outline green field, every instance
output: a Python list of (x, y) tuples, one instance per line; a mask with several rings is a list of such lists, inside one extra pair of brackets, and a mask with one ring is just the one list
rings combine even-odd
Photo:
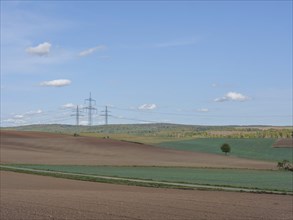
[(201, 184), (205, 185), (226, 186), (245, 188), (251, 188), (263, 190), (274, 190), (292, 192), (292, 172), (280, 171), (243, 170), (231, 169), (207, 169), (164, 167), (125, 167), (103, 166), (95, 166), (49, 165), (12, 165), (16, 167), (30, 168), (42, 170), (58, 171), (59, 172), (85, 174), (107, 176), (130, 178), (159, 181), (163, 181), (180, 183)]
[(272, 145), (277, 140), (268, 138), (266, 139), (259, 138), (255, 139), (241, 139), (219, 138), (201, 138), (199, 139), (187, 140), (179, 141), (163, 142), (155, 145), (162, 147), (180, 150), (203, 152), (217, 154), (223, 154), (220, 149), (220, 146), (224, 143), (228, 143), (231, 147), (231, 155), (239, 157), (259, 160), (274, 161), (274, 162), (281, 161), (285, 159), (292, 162), (293, 148), (273, 148)]

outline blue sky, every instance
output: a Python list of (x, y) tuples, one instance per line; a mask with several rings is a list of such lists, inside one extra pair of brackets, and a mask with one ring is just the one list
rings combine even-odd
[[(84, 99), (88, 98), (90, 91), (96, 102), (97, 112), (94, 116), (93, 124), (104, 124), (104, 119), (100, 114), (107, 104), (111, 112), (110, 123), (130, 123), (163, 122), (189, 124), (214, 125), (292, 125), (292, 1), (185, 1), (138, 2), (52, 1), (24, 1), (1, 1), (1, 126), (11, 126), (38, 123), (58, 123), (75, 124), (75, 119), (71, 116), (76, 105), (85, 106)], [(87, 112), (80, 119), (80, 124), (87, 124)]]

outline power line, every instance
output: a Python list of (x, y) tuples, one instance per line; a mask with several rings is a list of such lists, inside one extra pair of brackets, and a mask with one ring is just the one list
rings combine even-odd
[(88, 102), (88, 106), (83, 108), (88, 112), (88, 125), (91, 126), (92, 124), (92, 115), (93, 111), (97, 111), (97, 108), (93, 107), (93, 103), (92, 105), (93, 102), (95, 106), (96, 104), (96, 100), (92, 99), (91, 96), (91, 91), (90, 94), (89, 99), (85, 99), (85, 103)]
[(108, 125), (108, 117), (112, 115), (109, 115), (110, 110), (109, 112), (108, 107), (109, 106), (105, 106), (105, 111), (101, 111), (105, 113), (100, 115), (100, 116), (104, 116), (105, 118), (105, 125)]
[(116, 107), (110, 107), (119, 110), (131, 112), (142, 113), (150, 114), (167, 115), (176, 116), (181, 117), (179, 116), (190, 117), (196, 117), (194, 116), (201, 117), (230, 117), (228, 118), (234, 117), (251, 118), (255, 118), (280, 117), (292, 117), (292, 115), (219, 115), (207, 113), (193, 112), (195, 113), (183, 113), (167, 112), (149, 111), (144, 110), (146, 111), (135, 109), (131, 109)]
[[(256, 118), (292, 118), (292, 115), (255, 115), (257, 114), (249, 115), (238, 114), (236, 113), (231, 115), (223, 114), (224, 115), (217, 114), (213, 114), (212, 111), (204, 113), (187, 111), (183, 112), (163, 112), (155, 110), (151, 111), (136, 109), (127, 108), (112, 106), (101, 106), (97, 105), (106, 109), (98, 116), (104, 116), (106, 126), (109, 122), (109, 117), (120, 120), (125, 120), (141, 122), (150, 123), (162, 123), (162, 121), (146, 120), (140, 118), (144, 113), (144, 116), (152, 116), (167, 115), (176, 117), (187, 118), (191, 117), (196, 118)], [(54, 123), (64, 121), (68, 121), (71, 119), (70, 116), (76, 116), (76, 125), (80, 125), (80, 118), (85, 115), (81, 115), (80, 106), (76, 106), (75, 114), (71, 114), (65, 109), (52, 110), (42, 111), (36, 113), (32, 112), (21, 113), (17, 114), (12, 114), (15, 116), (1, 118), (1, 123), (16, 124), (28, 124), (37, 123), (37, 124), (44, 123)], [(88, 112), (88, 125), (92, 125), (94, 119), (93, 114), (97, 109), (96, 101), (92, 98), (90, 92), (89, 98), (84, 100), (89, 105), (83, 108)], [(132, 114), (135, 118), (122, 117), (114, 116), (108, 114), (112, 111), (108, 111), (111, 107), (113, 112), (117, 111), (123, 111), (127, 117), (127, 112)]]
[(77, 105), (76, 109), (76, 113), (75, 114), (71, 114), (71, 116), (75, 116), (76, 118), (76, 124), (78, 127), (79, 123), (79, 117), (84, 115), (79, 114), (82, 112), (79, 110), (79, 106)]
[(147, 120), (139, 119), (124, 117), (120, 117), (111, 115), (111, 117), (115, 118), (116, 119), (127, 120), (140, 122), (151, 123), (163, 123), (161, 121), (157, 121)]

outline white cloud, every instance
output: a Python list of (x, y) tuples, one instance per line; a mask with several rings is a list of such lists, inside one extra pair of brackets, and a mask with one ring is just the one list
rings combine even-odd
[(39, 109), (40, 110), (26, 112), (25, 115), (35, 115), (43, 113), (43, 111)]
[(59, 80), (45, 81), (40, 83), (40, 86), (53, 87), (61, 87), (66, 86), (71, 84), (71, 81), (67, 79), (57, 79)]
[[(60, 64), (71, 61), (77, 58), (77, 51), (73, 47), (69, 48), (63, 48), (62, 45), (55, 45), (49, 40), (37, 41), (31, 41), (34, 39), (44, 39), (44, 36), (49, 36), (53, 35), (58, 36), (66, 33), (76, 26), (76, 21), (70, 20), (64, 20), (63, 18), (54, 16), (48, 16), (40, 11), (43, 10), (23, 10), (18, 7), (9, 7), (9, 10), (1, 10), (1, 19), (6, 21), (1, 26), (1, 53), (1, 74), (17, 74), (48, 73), (49, 69), (47, 66), (51, 66), (55, 64)], [(47, 43), (45, 42), (52, 44), (49, 53), (45, 58), (34, 53), (30, 54), (30, 50), (29, 47), (34, 48), (40, 44)]]
[(68, 103), (61, 106), (63, 109), (71, 109), (76, 107), (77, 106), (71, 103)]
[(232, 92), (227, 93), (225, 96), (224, 96), (220, 98), (217, 98), (213, 101), (218, 102), (233, 101), (239, 101), (241, 102), (246, 101), (250, 99), (249, 97), (244, 95), (240, 93)]
[(104, 45), (99, 45), (99, 46), (91, 48), (88, 49), (80, 52), (79, 55), (80, 56), (87, 56), (93, 53), (98, 50), (104, 50), (108, 48)]
[(9, 118), (11, 119), (6, 119), (0, 122), (8, 123), (17, 124), (23, 124), (27, 122), (21, 119), (13, 119)]
[(14, 114), (13, 112), (11, 118), (8, 118), (1, 121), (1, 123), (5, 123), (18, 125), (23, 124), (23, 125), (27, 123), (35, 116), (42, 114), (43, 114), (43, 111), (39, 109), (40, 110), (29, 111), (22, 114)]
[(210, 110), (206, 108), (201, 108), (196, 110), (198, 111), (196, 112), (208, 112)]
[(82, 125), (88, 125), (88, 121), (83, 120), (85, 121), (80, 121), (79, 124)]
[(153, 110), (157, 108), (157, 105), (155, 104), (144, 104), (140, 106), (137, 108), (140, 110)]
[(13, 118), (16, 119), (20, 119), (24, 118), (24, 115), (18, 114), (16, 115), (14, 115)]
[(30, 54), (40, 56), (48, 55), (50, 52), (51, 44), (47, 42), (43, 42), (45, 43), (40, 44), (35, 47), (30, 47), (26, 49), (26, 53), (27, 52)]

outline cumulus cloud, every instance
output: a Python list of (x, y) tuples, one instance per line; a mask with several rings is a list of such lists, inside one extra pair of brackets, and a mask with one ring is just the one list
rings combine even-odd
[(196, 110), (198, 111), (196, 112), (208, 112), (210, 110), (206, 108), (201, 108)]
[(219, 98), (217, 98), (213, 101), (218, 102), (233, 101), (239, 101), (241, 102), (246, 101), (250, 99), (249, 97), (244, 95), (240, 93), (234, 92), (230, 92), (228, 93), (224, 96)]
[(157, 105), (155, 104), (144, 104), (140, 106), (137, 108), (140, 110), (153, 110), (157, 108)]
[(40, 83), (40, 86), (49, 87), (61, 87), (66, 86), (71, 84), (71, 81), (67, 79), (57, 79), (59, 80), (45, 81)]
[(100, 50), (104, 50), (108, 48), (104, 45), (99, 45), (99, 46), (91, 48), (85, 50), (80, 52), (79, 55), (80, 56), (87, 56), (95, 52), (96, 51)]
[(30, 47), (26, 49), (26, 52), (32, 55), (42, 56), (47, 55), (50, 53), (50, 49), (52, 45), (50, 43), (46, 42), (42, 43), (34, 47)]
[(68, 103), (63, 105), (62, 104), (61, 108), (66, 109), (71, 109), (76, 107), (77, 106), (71, 103)]

